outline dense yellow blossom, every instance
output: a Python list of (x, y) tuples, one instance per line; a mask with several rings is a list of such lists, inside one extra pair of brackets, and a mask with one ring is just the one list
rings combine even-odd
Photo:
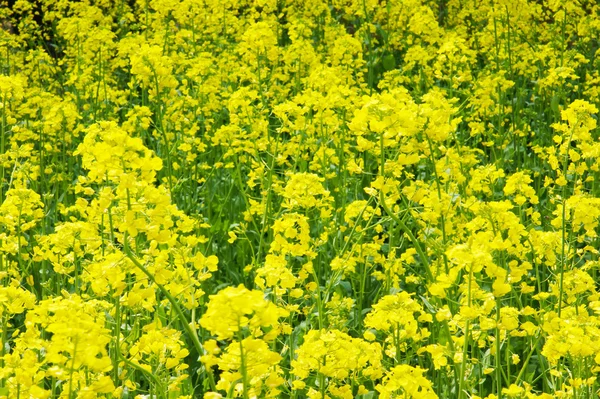
[(389, 398), (518, 399), (589, 398), (600, 395), (600, 293), (597, 282), (600, 263), (600, 135), (598, 125), (600, 101), (600, 5), (594, 0), (133, 0), (0, 0), (0, 399), (204, 398), (365, 399)]

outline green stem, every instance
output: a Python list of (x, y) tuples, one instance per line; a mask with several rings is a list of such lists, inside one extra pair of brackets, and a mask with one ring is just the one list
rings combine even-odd
[[(179, 318), (183, 325), (184, 330), (191, 340), (198, 354), (202, 356), (205, 352), (197, 334), (191, 326), (176, 299), (163, 285), (158, 283), (152, 274), (138, 260), (132, 253), (127, 240), (127, 233), (125, 233), (124, 242), (124, 251), (126, 255), (138, 269), (142, 271), (149, 279), (153, 283), (158, 287), (161, 292), (170, 302), (178, 318)], [(211, 370), (206, 370), (209, 377), (209, 382), (211, 386), (211, 389), (215, 390), (215, 385)]]

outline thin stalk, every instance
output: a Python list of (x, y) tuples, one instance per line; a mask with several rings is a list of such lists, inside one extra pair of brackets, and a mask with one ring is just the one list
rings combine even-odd
[[(196, 331), (191, 326), (176, 299), (163, 285), (158, 283), (152, 274), (148, 270), (146, 267), (141, 264), (131, 251), (127, 239), (127, 233), (125, 233), (124, 244), (124, 250), (125, 254), (137, 268), (143, 272), (149, 279), (153, 283), (158, 287), (161, 292), (170, 302), (177, 316), (180, 320), (186, 333), (192, 341), (193, 344), (198, 354), (200, 355), (205, 353)], [(213, 391), (215, 388), (215, 383), (211, 372), (207, 369), (207, 373), (209, 377), (209, 382)]]

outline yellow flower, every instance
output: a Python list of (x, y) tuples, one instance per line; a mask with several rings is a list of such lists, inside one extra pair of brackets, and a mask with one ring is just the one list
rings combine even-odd
[(329, 207), (332, 200), (330, 192), (323, 187), (322, 182), (325, 180), (312, 173), (298, 173), (291, 176), (283, 191), (282, 195), (285, 199), (285, 207), (293, 209), (293, 208), (310, 209), (315, 207), (324, 209), (326, 211)]
[[(422, 318), (422, 316), (430, 316), (425, 313), (421, 305), (411, 297), (408, 293), (403, 291), (397, 294), (384, 296), (377, 303), (373, 305), (373, 309), (365, 318), (364, 322), (367, 327), (382, 331), (395, 337), (399, 336), (401, 340), (410, 340), (419, 341), (428, 337), (430, 332), (425, 328), (419, 327), (418, 321), (431, 321), (430, 317)], [(414, 317), (417, 313), (417, 318)]]
[(516, 384), (512, 384), (507, 388), (503, 388), (501, 392), (509, 397), (519, 397), (523, 394), (524, 390), (522, 387), (518, 386)]
[(258, 336), (262, 335), (260, 327), (276, 327), (279, 318), (288, 316), (288, 312), (265, 299), (262, 291), (246, 289), (242, 284), (237, 287), (228, 287), (211, 296), (206, 311), (200, 319), (201, 326), (205, 328), (220, 339), (232, 339), (244, 328), (250, 328), (251, 333)]
[(237, 239), (238, 238), (234, 231), (229, 231), (228, 233), (229, 238), (227, 242), (231, 244), (234, 243)]
[(380, 393), (380, 398), (385, 399), (390, 399), (398, 397), (403, 397), (409, 399), (437, 399), (438, 397), (433, 390), (433, 384), (423, 375), (426, 370), (418, 367), (414, 367), (407, 365), (399, 365), (391, 369), (384, 377), (381, 383), (376, 386), (376, 390)]
[(353, 338), (346, 334), (337, 330), (310, 330), (304, 337), (303, 344), (296, 350), (297, 358), (292, 361), (292, 374), (306, 380), (311, 372), (318, 372), (333, 379), (340, 380), (360, 374), (366, 377), (375, 379), (380, 377), (382, 373), (381, 358), (381, 346), (377, 343), (370, 343), (358, 338)]

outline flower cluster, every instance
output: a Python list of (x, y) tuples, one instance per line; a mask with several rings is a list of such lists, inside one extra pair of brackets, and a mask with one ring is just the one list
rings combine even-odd
[(597, 1), (481, 0), (132, 0), (0, 0), (0, 399), (205, 398), (367, 399), (386, 398), (518, 399), (587, 398), (600, 396), (600, 184), (600, 52), (600, 6)]

